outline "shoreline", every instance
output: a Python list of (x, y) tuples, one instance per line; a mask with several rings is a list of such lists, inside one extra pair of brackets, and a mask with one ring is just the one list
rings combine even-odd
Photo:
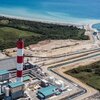
[[(84, 26), (89, 24), (91, 27), (93, 24), (100, 23), (100, 20), (90, 20), (90, 19), (78, 22), (66, 22), (68, 21), (62, 22), (64, 21), (60, 22), (62, 21), (50, 20), (37, 19), (25, 17), (18, 16), (8, 15), (4, 14), (0, 14), (0, 17), (4, 17), (14, 19), (23, 20), (32, 21), (44, 23), (46, 23), (50, 24), (48, 23), (53, 24), (63, 25), (67, 25), (72, 26), (70, 25), (81, 27), (79, 26)], [(88, 24), (87, 22), (88, 20)], [(86, 23), (85, 24), (85, 22), (86, 22)]]
[(89, 26), (91, 30), (93, 30), (95, 32), (99, 32), (97, 29), (92, 27), (93, 25), (94, 24), (90, 24)]
[(43, 19), (37, 20), (33, 18), (28, 18), (19, 16), (15, 16), (11, 15), (0, 14), (0, 17), (4, 17), (8, 18), (21, 20), (32, 21), (44, 23), (52, 24), (65, 25), (71, 25), (78, 26), (82, 26), (84, 24), (80, 24), (69, 22), (71, 23), (65, 22), (60, 22), (48, 20), (41, 20)]

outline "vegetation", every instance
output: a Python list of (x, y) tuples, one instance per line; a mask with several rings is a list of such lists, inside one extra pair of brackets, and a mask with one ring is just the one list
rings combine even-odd
[(25, 45), (29, 45), (29, 44), (38, 42), (41, 36), (42, 35), (32, 32), (19, 30), (14, 28), (4, 27), (0, 27), (0, 47), (1, 51), (3, 49), (14, 47), (16, 46), (16, 42), (19, 37), (21, 37), (25, 39), (25, 43), (28, 43)]
[(95, 88), (96, 90), (97, 88), (100, 92), (100, 61), (97, 62), (86, 66), (81, 66), (77, 68), (71, 70), (67, 72), (65, 72), (65, 73), (70, 75), (79, 79), (83, 82), (84, 82), (89, 85)]
[(39, 41), (47, 39), (70, 39), (85, 40), (89, 39), (89, 37), (85, 35), (84, 34), (85, 30), (83, 29), (78, 29), (77, 27), (71, 26), (66, 26), (54, 24), (50, 24), (39, 22), (23, 20), (7, 18), (5, 17), (0, 17), (0, 49), (4, 49), (12, 47), (15, 47), (15, 45), (14, 45), (16, 41), (19, 37), (22, 37), (25, 41), (26, 45), (33, 44), (33, 43), (37, 43)]

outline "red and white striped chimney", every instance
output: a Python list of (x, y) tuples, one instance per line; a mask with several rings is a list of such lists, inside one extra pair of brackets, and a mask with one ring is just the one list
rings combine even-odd
[(23, 72), (23, 66), (24, 56), (23, 58), (24, 50), (24, 41), (21, 39), (20, 38), (17, 42), (17, 81), (18, 81), (22, 82), (23, 80), (23, 76), (22, 78)]

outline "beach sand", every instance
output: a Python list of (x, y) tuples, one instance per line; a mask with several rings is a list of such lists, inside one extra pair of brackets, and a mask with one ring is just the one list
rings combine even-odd
[(67, 25), (80, 26), (88, 25), (88, 23), (91, 27), (93, 24), (100, 23), (100, 20), (92, 19), (94, 20), (89, 19), (76, 21), (77, 22), (69, 21), (71, 22), (67, 21), (69, 22), (65, 21), (61, 21), (57, 20), (59, 21), (55, 20), (48, 20), (38, 19), (26, 17), (18, 16), (8, 15), (4, 14), (0, 14), (1, 17), (5, 17), (15, 19), (24, 20), (33, 21), (45, 23), (48, 23), (62, 25)]

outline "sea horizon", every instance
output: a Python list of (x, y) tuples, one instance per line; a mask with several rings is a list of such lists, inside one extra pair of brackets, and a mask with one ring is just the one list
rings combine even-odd
[(76, 2), (72, 0), (58, 0), (60, 1), (54, 0), (50, 0), (52, 1), (46, 0), (36, 0), (38, 1), (31, 0), (27, 1), (21, 0), (5, 1), (7, 0), (0, 0), (0, 16), (3, 16), (12, 18), (16, 18), (20, 19), (36, 21), (47, 22), (55, 23), (68, 24), (79, 24), (77, 25), (91, 24), (100, 23), (100, 15), (98, 14), (99, 12), (100, 5), (100, 1), (98, 0), (93, 1), (89, 0), (79, 1), (81, 0), (76, 0)]

